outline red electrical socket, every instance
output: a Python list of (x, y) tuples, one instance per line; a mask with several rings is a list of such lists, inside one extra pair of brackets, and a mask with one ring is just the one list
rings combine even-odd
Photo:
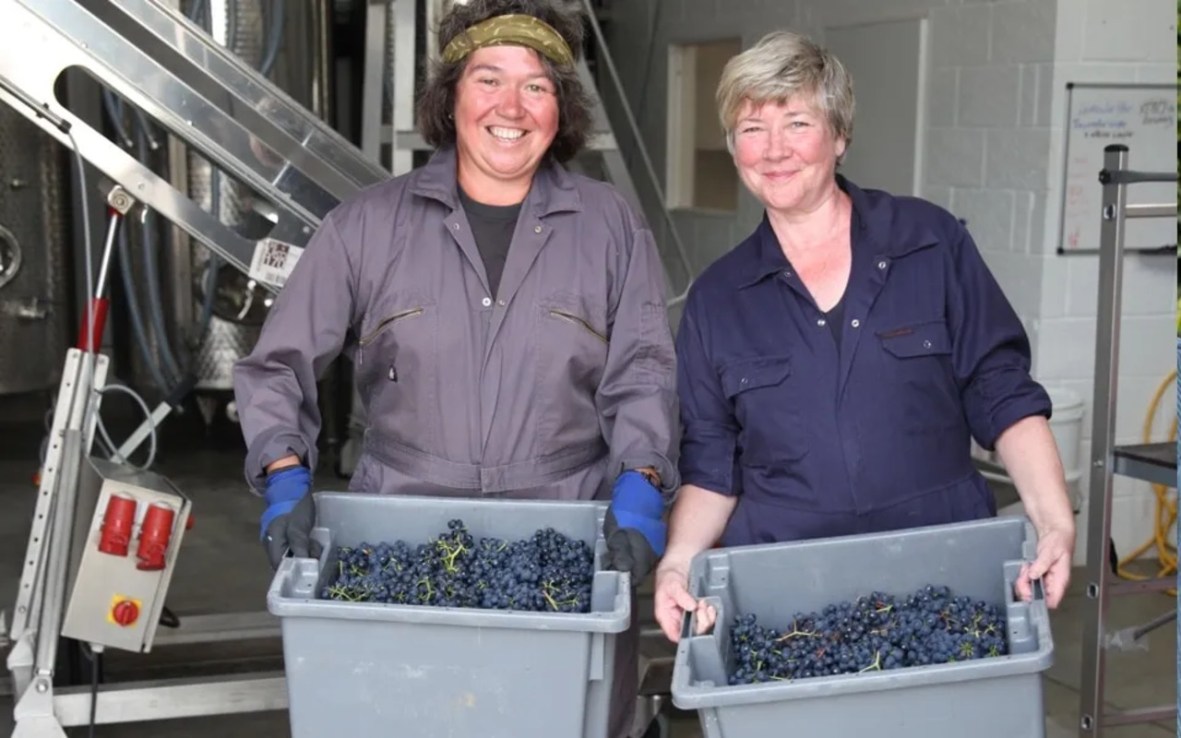
[(156, 502), (148, 508), (141, 526), (140, 538), (136, 554), (138, 560), (137, 569), (147, 571), (160, 570), (164, 568), (166, 554), (171, 536), (175, 513), (172, 508)]
[(116, 556), (127, 556), (137, 506), (134, 499), (120, 495), (111, 495), (108, 499), (107, 505), (104, 515), (98, 547), (101, 552)]

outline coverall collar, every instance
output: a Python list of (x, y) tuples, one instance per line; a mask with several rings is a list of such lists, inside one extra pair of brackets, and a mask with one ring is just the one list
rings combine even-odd
[[(899, 258), (940, 242), (940, 238), (931, 224), (924, 222), (910, 225), (905, 229), (910, 231), (905, 238), (895, 239), (886, 238), (885, 234), (899, 230), (894, 222), (897, 213), (895, 203), (889, 198), (869, 197), (868, 193), (842, 175), (837, 173), (836, 181), (840, 189), (848, 195), (852, 203), (853, 217), (850, 234), (854, 250), (868, 249), (876, 256)], [(787, 261), (771, 227), (768, 217), (765, 213), (753, 236), (756, 242), (756, 257), (747, 264), (740, 275), (737, 286), (743, 289), (787, 268)]]
[[(547, 157), (538, 168), (523, 207), (540, 217), (563, 211), (582, 211), (582, 202), (572, 176), (565, 168)], [(457, 154), (454, 146), (447, 146), (436, 151), (425, 165), (417, 169), (412, 176), (411, 191), (416, 195), (437, 200), (454, 210), (459, 208), (456, 167)]]

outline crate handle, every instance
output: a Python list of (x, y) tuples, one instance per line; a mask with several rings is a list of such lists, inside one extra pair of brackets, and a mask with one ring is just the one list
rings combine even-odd
[[(1007, 600), (1015, 603), (1020, 601), (1016, 593), (1016, 583), (1022, 567), (1032, 562), (1025, 560), (1010, 560), (1003, 564), (1004, 579), (1007, 592)], [(1041, 577), (1031, 580), (1032, 601), (1044, 601), (1045, 597), (1043, 581)]]
[[(696, 609), (685, 613), (683, 622), (681, 638), (684, 639), (695, 637), (699, 634), (696, 633), (694, 628)], [(709, 635), (709, 633), (700, 634), (701, 635)], [(700, 598), (699, 602), (703, 600), (705, 598)]]
[(682, 642), (688, 644), (690, 656), (696, 676), (694, 682), (700, 684), (711, 684), (718, 687), (726, 686), (728, 682), (725, 663), (728, 632), (724, 603), (720, 597), (708, 596), (699, 599), (699, 602), (705, 602), (716, 609), (717, 617), (714, 627), (708, 632), (700, 635), (696, 634), (693, 628), (696, 610), (686, 613), (683, 621)]
[[(721, 598), (714, 596), (707, 596), (698, 598), (698, 603), (704, 602), (715, 609), (717, 619), (713, 627), (707, 632), (699, 635), (708, 637), (716, 633), (719, 625), (725, 615)], [(683, 617), (681, 631), (681, 640), (683, 640), (698, 636), (694, 628), (696, 610), (684, 612)]]

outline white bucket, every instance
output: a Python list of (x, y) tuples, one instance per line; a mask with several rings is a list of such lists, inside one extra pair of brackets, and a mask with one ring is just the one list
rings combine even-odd
[(1056, 442), (1063, 466), (1067, 490), (1071, 500), (1072, 507), (1077, 511), (1082, 503), (1080, 483), (1084, 468), (1080, 458), (1082, 450), (1082, 423), (1085, 411), (1085, 405), (1078, 393), (1065, 388), (1047, 386), (1046, 390), (1050, 396), (1052, 407), (1052, 416), (1049, 421), (1049, 425)]
[[(1059, 451), (1072, 508), (1078, 513), (1082, 503), (1080, 484), (1085, 468), (1080, 462), (1083, 417), (1085, 412), (1085, 406), (1081, 397), (1075, 392), (1066, 388), (1045, 386), (1052, 402), (1052, 414), (1049, 425)], [(1000, 485), (1013, 486), (1012, 479), (1004, 472), (981, 471), (982, 475), (994, 488)], [(995, 453), (986, 453), (973, 443), (973, 455), (995, 463), (1000, 462)], [(1002, 514), (1025, 514), (1021, 503), (1016, 503), (998, 511)]]
[(1052, 417), (1048, 422), (1055, 439), (1067, 479), (1081, 475), (1080, 457), (1081, 453), (1082, 424), (1085, 408), (1082, 398), (1074, 391), (1064, 388), (1046, 386), (1046, 390), (1050, 397), (1052, 405)]

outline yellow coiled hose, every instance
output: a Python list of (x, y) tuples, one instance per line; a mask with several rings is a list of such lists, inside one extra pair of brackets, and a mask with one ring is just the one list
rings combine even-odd
[[(1144, 580), (1154, 577), (1137, 574), (1126, 569), (1126, 565), (1140, 557), (1155, 547), (1158, 567), (1155, 577), (1165, 577), (1177, 572), (1178, 553), (1171, 532), (1177, 520), (1177, 491), (1161, 484), (1151, 484), (1157, 500), (1154, 518), (1154, 530), (1144, 544), (1122, 558), (1118, 563), (1117, 572), (1121, 577), (1132, 580)], [(1152, 399), (1143, 426), (1143, 443), (1152, 443), (1152, 432), (1158, 407), (1170, 384), (1176, 381), (1177, 372), (1173, 371), (1161, 382)], [(1177, 419), (1174, 415), (1167, 440), (1175, 441), (1177, 437)], [(1166, 594), (1176, 596), (1177, 589), (1170, 589)]]

